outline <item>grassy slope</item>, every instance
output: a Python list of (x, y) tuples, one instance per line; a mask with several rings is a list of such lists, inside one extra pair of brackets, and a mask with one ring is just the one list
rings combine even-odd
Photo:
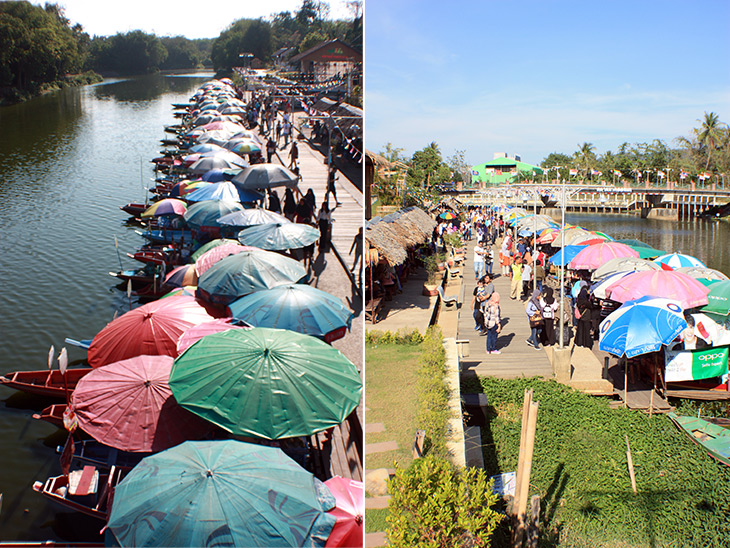
[[(521, 407), (525, 388), (534, 388), (534, 400), (540, 402), (530, 494), (540, 493), (542, 499), (541, 546), (730, 546), (730, 468), (716, 462), (700, 449), (665, 416), (650, 417), (645, 413), (610, 409), (605, 400), (590, 397), (553, 382), (524, 379), (510, 381), (486, 378), (480, 382), (491, 403), (489, 427), (483, 432), (485, 465), (490, 474), (516, 470), (521, 422)], [(625, 434), (629, 438), (638, 486), (638, 495), (633, 495), (627, 470)], [(480, 391), (478, 385), (471, 384), (463, 389), (468, 392)]]

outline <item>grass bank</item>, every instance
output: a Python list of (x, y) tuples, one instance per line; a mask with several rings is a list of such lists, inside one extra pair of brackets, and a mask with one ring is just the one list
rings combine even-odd
[[(485, 392), (490, 402), (488, 421), (482, 439), (487, 473), (494, 474), (516, 470), (519, 447), (523, 395), (526, 388), (534, 388), (534, 400), (540, 402), (531, 481), (531, 494), (540, 494), (542, 501), (540, 546), (713, 547), (730, 546), (730, 468), (716, 462), (674, 426), (667, 417), (622, 409), (611, 410), (606, 400), (585, 395), (552, 381), (532, 379), (507, 380), (484, 378), (465, 381), (463, 392)], [(629, 439), (636, 475), (638, 494), (633, 494), (627, 467), (625, 435)], [(494, 546), (505, 546), (506, 533), (503, 529), (496, 535)]]
[(59, 90), (67, 87), (80, 86), (96, 83), (103, 81), (102, 76), (93, 71), (88, 71), (80, 74), (67, 75), (63, 78), (55, 81), (35, 85), (30, 89), (25, 90), (13, 87), (9, 87), (0, 89), (0, 106), (9, 105), (25, 101), (42, 94)]

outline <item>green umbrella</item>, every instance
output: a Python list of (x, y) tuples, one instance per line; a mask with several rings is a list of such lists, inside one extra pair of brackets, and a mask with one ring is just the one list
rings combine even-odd
[(649, 247), (636, 245), (626, 244), (627, 245), (634, 250), (639, 254), (639, 258), (644, 259), (652, 259), (665, 254), (665, 251), (660, 250)]
[(228, 440), (201, 442), (187, 442), (146, 458), (131, 471), (115, 489), (114, 502), (106, 530), (108, 545), (144, 547), (149, 546), (324, 546), (337, 518), (328, 513), (335, 505), (335, 498), (321, 482), (283, 453), (281, 449)]
[(701, 309), (702, 312), (724, 317), (730, 314), (730, 280), (723, 281), (718, 281), (709, 285), (709, 292), (707, 296), (708, 300), (708, 304)]
[(230, 330), (206, 336), (189, 348), (175, 360), (169, 383), (177, 402), (185, 408), (234, 434), (269, 439), (308, 436), (343, 422), (359, 403), (362, 389), (361, 377), (354, 365), (338, 350), (314, 337), (280, 329), (253, 328), (244, 330)]

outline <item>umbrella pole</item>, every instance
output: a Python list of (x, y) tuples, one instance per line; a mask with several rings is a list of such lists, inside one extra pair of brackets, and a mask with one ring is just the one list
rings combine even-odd
[(624, 408), (628, 407), (627, 400), (628, 375), (628, 373), (629, 363), (628, 358), (624, 361)]
[(653, 414), (653, 406), (654, 396), (656, 391), (657, 385), (657, 361), (656, 356), (653, 361), (654, 367), (653, 384), (653, 388), (650, 399), (650, 408), (649, 412), (650, 418)]

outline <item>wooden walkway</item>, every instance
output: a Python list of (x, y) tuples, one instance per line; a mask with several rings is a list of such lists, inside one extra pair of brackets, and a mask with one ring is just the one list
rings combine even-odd
[[(474, 321), (470, 305), (476, 281), (474, 277), (472, 260), (475, 241), (467, 242), (468, 249), (466, 265), (462, 267), (464, 274), (461, 299), (462, 305), (459, 315), (457, 340), (469, 340), (469, 355), (462, 358), (461, 363), (462, 374), (506, 378), (528, 377), (537, 376), (547, 378), (553, 378), (553, 371), (545, 350), (536, 350), (525, 342), (530, 335), (530, 327), (525, 311), (525, 303), (518, 299), (514, 300), (509, 299), (510, 279), (498, 275), (494, 280), (495, 289), (501, 296), (502, 330), (498, 337), (497, 347), (501, 355), (486, 354), (486, 337), (474, 330)], [(496, 262), (492, 272), (499, 274), (501, 268)], [(498, 250), (495, 246), (495, 256), (498, 256)]]

